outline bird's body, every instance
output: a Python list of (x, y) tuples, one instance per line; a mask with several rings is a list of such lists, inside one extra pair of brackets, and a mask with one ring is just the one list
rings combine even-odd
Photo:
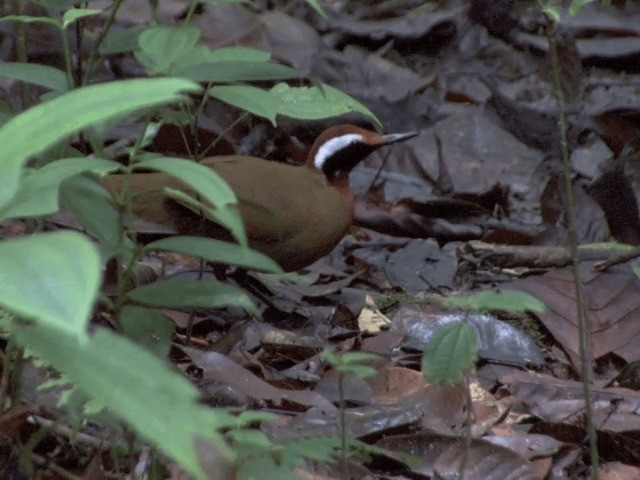
[[(229, 184), (237, 196), (241, 215), (244, 222), (251, 247), (271, 257), (286, 271), (296, 270), (306, 266), (330, 252), (346, 234), (353, 221), (354, 200), (348, 185), (348, 174), (357, 163), (378, 147), (413, 136), (409, 134), (384, 136), (349, 125), (328, 128), (314, 143), (305, 166), (295, 166), (267, 161), (257, 157), (236, 155), (207, 157), (201, 163), (211, 168)], [(162, 173), (137, 173), (129, 176), (129, 184), (135, 197), (131, 211), (136, 217), (159, 224), (172, 226), (179, 234), (202, 235), (220, 238), (222, 229), (208, 220), (203, 226), (197, 214), (174, 200), (165, 197), (161, 190), (166, 187), (185, 190), (184, 184)], [(125, 180), (123, 175), (110, 175), (101, 182), (111, 192), (122, 189)], [(335, 158), (340, 152), (348, 154), (348, 158)], [(374, 139), (366, 144), (366, 135)]]

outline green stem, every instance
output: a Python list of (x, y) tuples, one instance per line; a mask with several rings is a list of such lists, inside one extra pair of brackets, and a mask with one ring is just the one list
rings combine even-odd
[[(120, 314), (126, 302), (126, 293), (131, 283), (136, 281), (135, 269), (140, 252), (136, 249), (126, 265), (123, 258), (118, 258), (117, 267), (117, 294), (114, 303), (114, 309), (113, 313), (117, 324), (120, 326)], [(133, 206), (134, 196), (130, 183), (131, 167), (126, 167), (124, 174), (125, 175), (123, 189), (115, 199), (117, 209), (119, 213), (120, 238), (122, 242), (127, 235), (126, 221), (133, 218)], [(134, 163), (136, 157), (142, 148), (144, 135), (151, 121), (151, 117), (147, 116), (143, 132), (137, 139), (136, 143), (131, 149), (130, 153), (129, 164)], [(133, 244), (137, 246), (137, 230), (134, 228), (130, 230), (130, 237)]]
[(593, 379), (592, 360), (590, 349), (590, 332), (586, 316), (586, 303), (579, 268), (578, 245), (575, 217), (575, 209), (572, 183), (570, 173), (570, 164), (565, 101), (561, 86), (560, 71), (556, 39), (556, 24), (552, 22), (547, 31), (555, 94), (557, 99), (559, 110), (559, 120), (558, 124), (560, 133), (563, 174), (567, 200), (566, 207), (568, 222), (568, 236), (570, 253), (572, 258), (572, 272), (576, 293), (576, 303), (578, 318), (578, 330), (583, 392), (592, 467), (592, 479), (598, 480), (599, 474), (599, 454), (597, 446), (597, 436), (594, 424), (591, 398), (590, 383)]
[(214, 141), (203, 150), (201, 157), (205, 157), (210, 149), (214, 148), (223, 137), (228, 132), (234, 128), (239, 124), (251, 115), (247, 112), (245, 112), (242, 114), (228, 126), (225, 129)]
[(87, 68), (82, 79), (81, 85), (87, 85), (88, 83), (94, 67), (100, 55), (99, 50), (100, 47), (115, 20), (116, 14), (123, 2), (123, 0), (116, 0), (106, 21), (103, 27), (98, 35), (90, 53)]
[(199, 1), (197, 0), (191, 0), (187, 13), (185, 16), (183, 23), (185, 26), (189, 24), (192, 18), (199, 3)]
[(341, 467), (343, 480), (349, 480), (349, 470), (347, 454), (346, 423), (346, 405), (344, 393), (344, 374), (340, 372), (338, 381), (339, 403), (339, 419), (340, 427), (341, 449)]
[[(17, 60), (23, 63), (27, 63), (26, 42), (26, 27), (22, 22), (18, 22), (15, 24), (16, 34), (16, 50)], [(27, 109), (29, 105), (30, 88), (28, 83), (24, 82), (20, 82), (20, 89), (22, 105), (22, 109), (23, 111)], [(18, 15), (22, 13), (22, 6), (20, 0), (14, 0), (12, 4), (14, 12)]]
[(69, 45), (68, 33), (66, 29), (60, 28), (62, 41), (63, 53), (68, 84), (70, 89), (72, 89), (75, 87), (75, 83), (73, 71), (72, 54), (70, 44)]

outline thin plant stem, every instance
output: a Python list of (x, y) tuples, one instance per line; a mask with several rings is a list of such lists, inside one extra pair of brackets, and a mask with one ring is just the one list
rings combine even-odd
[(74, 85), (80, 85), (83, 77), (82, 72), (82, 44), (84, 33), (84, 21), (81, 17), (74, 22), (74, 28), (76, 44), (76, 62), (74, 70)]
[(116, 0), (104, 25), (97, 37), (92, 47), (89, 57), (86, 70), (82, 78), (81, 85), (87, 85), (95, 65), (99, 56), (99, 49), (106, 36), (115, 20), (116, 14), (123, 2), (123, 0)]
[[(17, 60), (20, 62), (27, 63), (26, 42), (26, 27), (22, 22), (18, 22), (15, 24), (16, 34), (16, 52)], [(20, 86), (22, 109), (27, 110), (29, 103), (30, 88), (28, 82), (20, 82)], [(19, 0), (14, 0), (12, 3), (15, 14), (22, 14), (22, 2)]]
[(73, 88), (75, 85), (73, 69), (71, 48), (69, 43), (68, 34), (67, 30), (61, 28), (60, 32), (61, 32), (62, 43), (66, 74), (68, 83), (70, 88)]
[[(132, 282), (136, 283), (135, 268), (140, 252), (136, 246), (133, 254), (126, 265), (123, 258), (119, 258), (117, 262), (117, 295), (114, 304), (114, 317), (119, 328), (120, 326), (119, 317), (126, 300), (126, 292), (129, 286)], [(130, 182), (131, 179), (132, 167), (125, 168), (125, 175), (123, 189), (116, 201), (119, 214), (120, 237), (121, 241), (125, 238), (126, 232), (126, 228), (125, 224), (128, 218), (133, 218), (133, 205), (134, 197)], [(130, 152), (129, 163), (133, 163), (136, 156), (142, 148), (144, 133), (137, 137), (136, 143), (132, 148)], [(133, 244), (137, 246), (137, 232), (134, 227), (129, 234)], [(145, 132), (151, 122), (150, 116), (147, 116), (143, 132)]]
[(213, 142), (204, 149), (201, 155), (203, 158), (207, 154), (210, 149), (215, 147), (219, 141), (223, 138), (224, 135), (235, 127), (249, 117), (249, 112), (244, 112), (235, 120), (228, 126), (225, 129)]
[(592, 479), (599, 480), (599, 455), (597, 445), (597, 435), (593, 420), (590, 384), (593, 378), (592, 363), (592, 358), (590, 350), (590, 332), (587, 323), (584, 292), (580, 275), (573, 189), (570, 174), (570, 166), (565, 99), (561, 88), (560, 69), (556, 39), (556, 26), (553, 21), (547, 29), (547, 36), (551, 61), (554, 89), (559, 109), (559, 120), (558, 124), (561, 144), (561, 154), (566, 195), (566, 208), (568, 220), (568, 233), (569, 247), (572, 260), (572, 272), (576, 293), (576, 303), (578, 318), (578, 330), (583, 392), (585, 403), (585, 411), (592, 469)]
[(197, 0), (191, 0), (189, 7), (184, 19), (183, 24), (185, 26), (189, 24), (192, 18), (199, 3), (199, 1)]
[(339, 403), (339, 420), (340, 428), (341, 450), (341, 467), (343, 480), (349, 480), (349, 468), (347, 456), (346, 425), (346, 405), (344, 393), (344, 373), (339, 373), (338, 383)]
[(466, 411), (465, 430), (465, 434), (462, 457), (459, 468), (458, 476), (460, 480), (463, 480), (467, 464), (472, 442), (472, 429), (471, 425), (473, 420), (472, 413), (472, 409), (473, 403), (470, 390), (470, 385), (468, 377), (466, 375), (463, 379), (463, 384), (465, 396)]

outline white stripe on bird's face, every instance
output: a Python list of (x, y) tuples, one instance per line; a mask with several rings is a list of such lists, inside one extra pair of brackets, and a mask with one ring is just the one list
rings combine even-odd
[(322, 170), (327, 159), (334, 155), (337, 152), (345, 148), (354, 143), (363, 143), (365, 138), (360, 134), (355, 134), (351, 133), (332, 138), (324, 143), (318, 150), (313, 161), (314, 165), (317, 169)]

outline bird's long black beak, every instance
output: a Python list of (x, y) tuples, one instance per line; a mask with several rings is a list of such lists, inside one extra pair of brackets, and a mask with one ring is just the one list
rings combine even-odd
[(417, 136), (421, 132), (409, 132), (405, 133), (398, 133), (382, 135), (383, 141), (384, 139), (384, 144), (390, 144), (406, 140)]

